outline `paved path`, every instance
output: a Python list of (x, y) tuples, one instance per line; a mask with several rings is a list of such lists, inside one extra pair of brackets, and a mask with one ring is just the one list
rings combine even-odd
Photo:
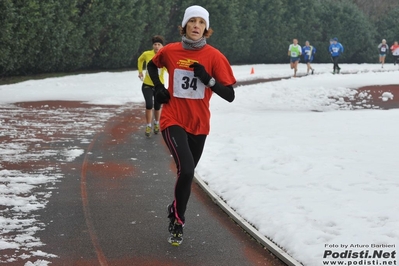
[[(53, 156), (47, 161), (33, 161), (20, 164), (7, 163), (2, 166), (7, 169), (18, 169), (22, 171), (33, 171), (41, 165), (53, 165), (64, 177), (52, 185), (52, 194), (45, 208), (35, 212), (35, 217), (46, 226), (35, 234), (45, 245), (40, 250), (58, 257), (44, 258), (39, 255), (23, 259), (19, 257), (6, 265), (23, 265), (26, 261), (34, 262), (42, 258), (54, 265), (203, 265), (285, 265), (277, 259), (249, 236), (206, 196), (195, 183), (186, 215), (187, 219), (184, 242), (180, 247), (173, 247), (166, 241), (168, 234), (167, 229), (166, 206), (172, 198), (175, 175), (175, 166), (159, 134), (147, 139), (143, 134), (144, 114), (141, 107), (133, 105), (122, 107), (99, 107), (68, 102), (44, 102), (42, 103), (21, 103), (10, 119), (4, 119), (5, 123), (24, 119), (26, 127), (45, 124), (48, 128), (59, 128), (56, 132), (51, 132), (51, 140), (44, 146), (45, 133), (39, 149), (60, 150), (70, 147), (85, 150), (84, 154), (69, 162)], [(1, 116), (5, 117), (10, 113), (6, 110), (0, 109)], [(66, 113), (71, 117), (68, 122), (63, 118)], [(30, 143), (31, 148), (38, 147), (37, 143)], [(58, 113), (58, 119), (53, 115), (56, 109)], [(92, 119), (81, 121), (85, 116)], [(0, 251), (0, 255), (5, 255), (5, 251)], [(17, 129), (23, 131), (23, 126)], [(103, 112), (108, 116), (102, 117)], [(4, 142), (11, 141), (4, 138)]]

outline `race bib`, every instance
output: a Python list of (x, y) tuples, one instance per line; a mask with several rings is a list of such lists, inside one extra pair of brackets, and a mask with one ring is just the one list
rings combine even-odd
[(339, 48), (335, 47), (331, 49), (333, 50), (332, 51), (335, 53), (337, 53), (339, 50)]
[(311, 50), (307, 50), (306, 52), (309, 57), (311, 54)]
[(381, 47), (381, 52), (386, 52), (386, 47)]
[(291, 57), (297, 57), (298, 56), (297, 52), (291, 52)]
[(178, 98), (195, 99), (203, 99), (205, 94), (205, 85), (196, 77), (194, 77), (194, 72), (186, 70), (179, 69), (175, 69), (174, 73), (173, 88), (173, 95)]

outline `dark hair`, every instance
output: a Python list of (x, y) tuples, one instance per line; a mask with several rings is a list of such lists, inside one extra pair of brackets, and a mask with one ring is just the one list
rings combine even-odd
[(153, 45), (155, 43), (161, 43), (163, 46), (165, 41), (163, 37), (159, 35), (156, 35), (152, 37), (152, 41)]
[[(207, 31), (206, 28), (203, 35), (205, 38), (209, 38), (213, 33), (214, 32), (212, 28), (209, 28)], [(186, 27), (188, 26), (183, 27), (179, 26), (179, 31), (181, 36), (182, 34), (182, 36), (186, 34)]]

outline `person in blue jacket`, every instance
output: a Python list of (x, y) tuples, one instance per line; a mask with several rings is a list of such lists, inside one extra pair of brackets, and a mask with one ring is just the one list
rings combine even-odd
[(316, 53), (316, 48), (311, 45), (309, 41), (306, 41), (304, 47), (302, 47), (302, 55), (304, 55), (304, 61), (307, 65), (307, 76), (309, 73), (311, 69), (311, 74), (314, 74), (314, 70), (311, 66), (311, 62), (313, 61), (315, 53)]
[(338, 38), (334, 37), (333, 40), (332, 44), (330, 44), (329, 49), (329, 53), (330, 51), (332, 61), (334, 65), (333, 66), (333, 73), (339, 73), (341, 68), (340, 68), (338, 64), (339, 56), (344, 52), (344, 48), (341, 43), (338, 42)]

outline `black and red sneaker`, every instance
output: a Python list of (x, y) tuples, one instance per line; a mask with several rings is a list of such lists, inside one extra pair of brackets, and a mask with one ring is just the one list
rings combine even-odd
[(170, 235), (168, 238), (168, 242), (174, 246), (179, 246), (183, 241), (183, 225), (177, 222), (175, 218), (173, 205), (171, 204), (167, 206), (167, 210), (169, 222), (169, 226), (168, 228)]

